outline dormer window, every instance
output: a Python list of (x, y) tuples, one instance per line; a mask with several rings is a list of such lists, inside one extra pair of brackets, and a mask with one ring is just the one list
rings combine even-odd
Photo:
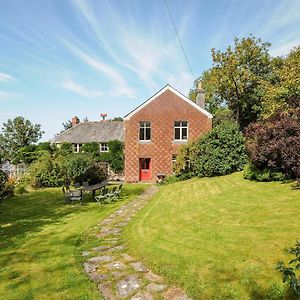
[(147, 121), (141, 121), (143, 122), (139, 122), (139, 140), (142, 141), (151, 141), (151, 122)]
[(174, 124), (174, 140), (177, 141), (187, 141), (188, 137), (188, 122), (186, 121), (175, 121)]

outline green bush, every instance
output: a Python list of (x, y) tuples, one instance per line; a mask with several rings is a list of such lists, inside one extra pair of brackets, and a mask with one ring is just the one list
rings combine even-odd
[(51, 156), (48, 152), (38, 158), (38, 160), (31, 165), (29, 169), (29, 173), (27, 176), (30, 183), (32, 187), (36, 188), (45, 187), (55, 187), (60, 186), (64, 183), (65, 179), (63, 175), (64, 174), (62, 166), (57, 163)]
[(278, 262), (276, 268), (282, 275), (283, 281), (284, 283), (288, 283), (289, 285), (290, 290), (295, 294), (300, 296), (300, 272), (299, 274), (300, 266), (300, 241), (297, 241), (295, 247), (289, 248), (287, 252), (293, 255), (293, 259), (289, 261), (288, 265), (285, 265), (283, 261)]
[(203, 136), (197, 141), (181, 147), (175, 163), (175, 174), (185, 180), (193, 176), (204, 177), (209, 177), (229, 174), (233, 172), (242, 170), (244, 165), (246, 162), (246, 158), (244, 142), (244, 138), (237, 124), (229, 121), (224, 121), (215, 127), (207, 134)]
[(27, 192), (26, 187), (26, 185), (22, 184), (17, 184), (15, 188), (15, 193), (20, 195), (25, 193)]
[(176, 182), (181, 180), (180, 179), (179, 177), (175, 175), (170, 175), (172, 176), (168, 176), (165, 178), (163, 180), (160, 184), (163, 185), (171, 184)]
[(0, 171), (0, 200), (4, 199), (13, 195), (14, 191), (14, 183), (13, 181), (8, 179), (7, 175), (1, 170)]
[(287, 179), (286, 175), (281, 172), (277, 171), (277, 172), (267, 169), (260, 170), (255, 167), (250, 163), (248, 163), (244, 168), (244, 178), (249, 180), (253, 180), (262, 182), (277, 181), (282, 181)]
[(84, 144), (81, 148), (81, 151), (84, 153), (90, 154), (94, 157), (98, 156), (100, 154), (99, 143), (95, 142), (91, 142), (93, 143), (88, 143)]
[(84, 154), (73, 154), (68, 157), (64, 162), (64, 166), (67, 178), (72, 181), (81, 183), (85, 182), (94, 183), (102, 181), (105, 177), (99, 165), (95, 162), (91, 156)]

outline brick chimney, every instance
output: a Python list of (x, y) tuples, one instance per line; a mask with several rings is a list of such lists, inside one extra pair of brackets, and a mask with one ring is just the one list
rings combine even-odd
[(79, 124), (80, 121), (78, 117), (76, 116), (73, 117), (71, 123), (72, 121), (72, 127), (78, 124)]
[(100, 115), (102, 119), (101, 121), (104, 121), (102, 122), (106, 121), (107, 113), (101, 113)]
[(197, 87), (196, 104), (198, 105), (202, 108), (205, 109), (205, 92), (203, 88), (202, 87), (202, 83), (200, 79), (197, 83)]

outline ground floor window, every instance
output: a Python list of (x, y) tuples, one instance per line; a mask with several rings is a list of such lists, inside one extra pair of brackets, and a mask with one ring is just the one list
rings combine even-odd
[(73, 145), (73, 149), (75, 153), (77, 153), (81, 152), (81, 148), (82, 144), (76, 143), (74, 144)]
[(100, 143), (100, 152), (108, 152), (109, 150), (108, 143), (102, 142), (104, 143)]

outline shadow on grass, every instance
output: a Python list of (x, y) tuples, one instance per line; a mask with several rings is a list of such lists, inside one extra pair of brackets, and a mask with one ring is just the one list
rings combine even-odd
[[(46, 189), (24, 194), (7, 199), (0, 203), (0, 249), (4, 249), (8, 246), (12, 247), (16, 245), (29, 234), (35, 233), (40, 231), (47, 225), (58, 223), (66, 216), (72, 214), (79, 214), (89, 209), (90, 204), (95, 203), (95, 201), (90, 193), (84, 193), (83, 205), (75, 204), (64, 204), (64, 197), (60, 189)], [(124, 188), (118, 201), (124, 201), (130, 197), (134, 197), (140, 194), (144, 187), (136, 188)], [(99, 206), (99, 210), (104, 209), (104, 206)]]

